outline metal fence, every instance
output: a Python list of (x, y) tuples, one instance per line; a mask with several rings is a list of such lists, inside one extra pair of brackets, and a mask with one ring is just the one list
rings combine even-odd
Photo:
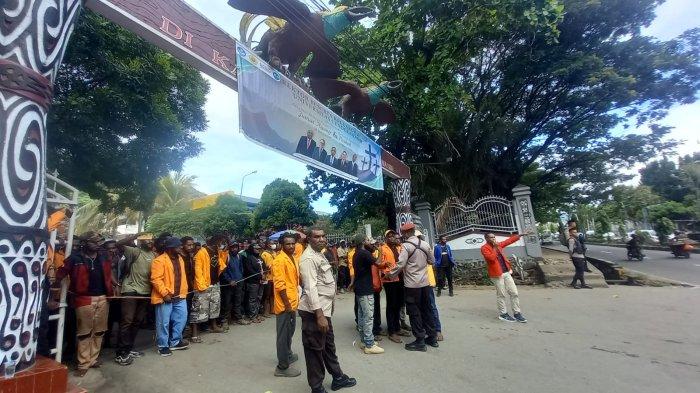
[(462, 201), (453, 197), (436, 209), (435, 216), (435, 225), (438, 236), (450, 236), (465, 232), (474, 231), (515, 232), (517, 228), (512, 203), (505, 198), (497, 196), (488, 196), (480, 199), (471, 205), (467, 205)]

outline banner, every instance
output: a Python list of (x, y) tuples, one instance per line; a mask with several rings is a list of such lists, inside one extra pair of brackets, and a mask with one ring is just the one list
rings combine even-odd
[(340, 177), (374, 189), (383, 190), (382, 163), (381, 147), (365, 134), (321, 103), (308, 93), (262, 60), (245, 46), (237, 44), (238, 87), (240, 128), (246, 137), (257, 143), (275, 150), (304, 163)]

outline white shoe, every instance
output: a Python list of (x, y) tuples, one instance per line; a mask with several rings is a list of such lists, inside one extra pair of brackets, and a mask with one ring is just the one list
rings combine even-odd
[(377, 345), (375, 343), (373, 346), (368, 348), (366, 346), (364, 349), (364, 353), (367, 354), (381, 354), (385, 352), (385, 350)]

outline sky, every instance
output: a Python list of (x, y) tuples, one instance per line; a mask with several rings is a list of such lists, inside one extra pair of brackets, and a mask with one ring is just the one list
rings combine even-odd
[[(258, 173), (246, 177), (243, 186), (243, 195), (259, 198), (265, 186), (277, 178), (282, 178), (304, 186), (303, 181), (308, 171), (305, 165), (247, 140), (239, 130), (237, 93), (205, 75), (211, 87), (205, 108), (208, 120), (208, 130), (197, 134), (205, 150), (198, 156), (187, 160), (183, 169), (184, 174), (196, 176), (196, 188), (208, 194), (232, 190), (239, 193), (243, 176), (253, 171)], [(669, 0), (657, 9), (657, 18), (643, 33), (664, 40), (672, 39), (687, 29), (700, 26), (700, 8), (697, 0)], [(700, 123), (700, 101), (690, 105), (677, 106), (671, 109), (668, 116), (661, 124), (674, 127), (670, 137), (682, 141), (677, 150), (677, 154), (686, 155), (700, 150), (700, 133), (697, 128)], [(184, 0), (232, 36), (238, 38), (238, 22), (242, 14), (227, 5), (226, 0)], [(311, 203), (318, 212), (334, 213), (337, 209), (329, 203), (329, 195)], [(624, 132), (634, 133), (647, 131), (630, 129)]]

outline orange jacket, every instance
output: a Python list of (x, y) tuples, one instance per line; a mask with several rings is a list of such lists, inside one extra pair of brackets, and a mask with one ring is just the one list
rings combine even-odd
[[(209, 253), (205, 247), (202, 247), (197, 253), (194, 258), (194, 286), (197, 291), (205, 291), (211, 284), (210, 259)], [(219, 274), (226, 268), (226, 261), (219, 257), (218, 260), (219, 267), (217, 277), (213, 280), (217, 283)]]
[(503, 253), (503, 248), (519, 240), (521, 236), (517, 234), (497, 244), (495, 251), (492, 245), (487, 243), (481, 247), (481, 252), (487, 264), (489, 278), (498, 278), (504, 273), (498, 260), (498, 254), (501, 254), (509, 271), (512, 269), (509, 261)]
[(382, 264), (381, 269), (382, 273), (381, 282), (395, 282), (399, 281), (398, 275), (393, 278), (388, 278), (387, 276), (390, 271), (396, 266), (396, 259), (391, 247), (384, 243), (381, 247)]
[(280, 314), (285, 312), (285, 306), (280, 293), (285, 291), (290, 304), (293, 310), (296, 311), (298, 306), (299, 296), (298, 290), (299, 282), (298, 260), (294, 257), (290, 258), (285, 252), (280, 252), (272, 262), (272, 277), (274, 289), (274, 299), (273, 314)]
[(179, 271), (180, 286), (179, 293), (175, 294), (175, 270), (169, 256), (165, 252), (154, 259), (151, 265), (151, 282), (152, 286), (151, 299), (151, 304), (160, 304), (164, 302), (163, 298), (167, 295), (173, 296), (177, 296), (181, 299), (185, 299), (187, 295), (188, 286), (184, 262), (181, 256), (178, 257), (180, 267)]
[(261, 260), (262, 258), (264, 265), (264, 269), (267, 271), (263, 275), (263, 279), (269, 282), (272, 278), (272, 264), (276, 256), (274, 252), (265, 250), (260, 254)]
[(352, 247), (348, 252), (348, 266), (351, 279), (355, 276), (354, 269), (354, 257), (356, 250), (356, 248)]

